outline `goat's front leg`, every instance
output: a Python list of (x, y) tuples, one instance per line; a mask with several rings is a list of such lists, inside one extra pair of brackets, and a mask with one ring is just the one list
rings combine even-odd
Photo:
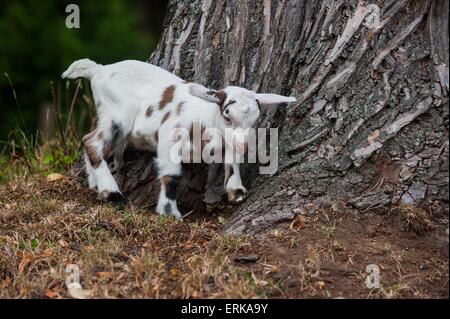
[(159, 176), (161, 184), (161, 189), (156, 210), (160, 215), (173, 216), (178, 219), (182, 220), (182, 216), (177, 207), (176, 198), (177, 189), (181, 173), (181, 163), (174, 162), (172, 158), (170, 158), (170, 144), (158, 143), (158, 156), (157, 161), (159, 172)]
[(239, 163), (233, 163), (229, 164), (225, 163), (225, 177), (224, 179), (225, 189), (227, 193), (228, 199), (229, 202), (237, 204), (243, 202), (246, 197), (247, 192), (246, 188), (242, 185), (242, 181), (240, 175), (239, 167)]

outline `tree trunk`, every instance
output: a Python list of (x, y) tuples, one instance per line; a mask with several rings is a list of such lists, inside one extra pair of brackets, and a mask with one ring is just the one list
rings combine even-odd
[[(363, 210), (387, 205), (415, 205), (436, 200), (448, 202), (448, 89), (448, 38), (448, 0), (422, 1), (416, 0), (354, 1), (334, 0), (311, 1), (305, 0), (227, 0), (171, 0), (165, 22), (165, 29), (158, 47), (148, 61), (187, 79), (216, 89), (235, 84), (261, 92), (279, 93), (298, 97), (298, 102), (289, 106), (282, 106), (263, 115), (258, 127), (279, 127), (279, 170), (274, 176), (259, 175), (256, 164), (243, 164), (244, 185), (250, 190), (248, 199), (236, 208), (224, 230), (234, 234), (257, 231), (290, 219), (317, 206), (331, 205), (338, 199)], [(210, 167), (208, 180), (205, 166), (184, 166), (184, 177), (178, 192), (182, 212), (207, 208), (221, 209), (222, 179), (215, 176), (223, 171), (218, 165)], [(138, 204), (150, 207), (156, 202), (159, 185), (149, 164), (150, 156), (132, 153), (135, 159), (117, 175), (127, 195)]]

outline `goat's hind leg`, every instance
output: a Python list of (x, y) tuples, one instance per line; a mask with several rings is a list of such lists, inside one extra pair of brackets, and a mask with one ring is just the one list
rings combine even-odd
[(91, 170), (92, 181), (94, 181), (98, 192), (102, 198), (114, 204), (122, 205), (126, 203), (126, 201), (113, 177), (106, 161), (108, 157), (109, 157), (120, 132), (119, 128), (114, 123), (112, 125), (98, 130), (88, 135), (84, 139), (84, 146), (87, 159), (89, 161), (90, 167), (86, 164), (87, 170)]
[(93, 190), (97, 190), (97, 183), (96, 183), (93, 171), (93, 169), (88, 156), (86, 152), (84, 154), (85, 167), (88, 181), (89, 189)]
[(89, 189), (93, 190), (97, 190), (97, 183), (96, 183), (92, 165), (87, 153), (86, 149), (86, 145), (91, 139), (95, 137), (96, 131), (95, 129), (94, 131), (90, 133), (83, 137), (83, 142), (85, 146), (84, 159), (85, 164), (85, 168), (87, 176)]

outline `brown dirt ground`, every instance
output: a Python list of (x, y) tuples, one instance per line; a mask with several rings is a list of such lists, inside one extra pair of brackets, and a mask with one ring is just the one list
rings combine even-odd
[[(277, 228), (262, 234), (238, 238), (229, 237), (220, 233), (221, 225), (228, 215), (191, 215), (182, 223), (169, 218), (160, 217), (132, 206), (119, 210), (98, 201), (95, 195), (68, 176), (63, 181), (49, 182), (39, 177), (24, 179), (18, 178), (7, 185), (0, 186), (0, 298), (71, 298), (65, 284), (67, 264), (77, 264), (80, 269), (84, 296), (95, 298), (305, 298), (448, 298), (448, 244), (448, 203), (441, 207), (432, 202), (427, 208), (400, 208), (361, 212), (338, 203), (327, 209), (318, 209), (310, 215), (299, 217), (290, 224), (279, 224)], [(381, 270), (381, 288), (366, 288), (366, 268), (370, 264), (377, 264)]]

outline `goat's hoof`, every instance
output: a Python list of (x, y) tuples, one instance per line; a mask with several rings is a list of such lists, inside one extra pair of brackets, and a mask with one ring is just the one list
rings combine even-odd
[(183, 222), (183, 218), (181, 213), (178, 211), (174, 211), (176, 212), (172, 212), (169, 214), (164, 214), (165, 216), (172, 217), (179, 221)]
[(247, 195), (247, 191), (244, 189), (234, 189), (236, 190), (232, 190), (228, 191), (228, 200), (229, 202), (234, 204), (238, 204), (242, 203), (245, 199)]
[(174, 214), (158, 213), (158, 215), (163, 216), (167, 218), (174, 218), (179, 221), (182, 222), (183, 222), (183, 218), (181, 214), (177, 215), (179, 214)]
[(184, 221), (183, 220), (182, 214), (178, 211), (178, 209), (173, 210), (171, 205), (169, 204), (171, 203), (166, 203), (165, 205), (161, 205), (159, 204), (156, 210), (158, 214), (162, 216), (173, 217), (178, 220), (180, 221)]
[(125, 206), (127, 203), (127, 201), (125, 197), (119, 192), (111, 192), (106, 198), (106, 200), (110, 203), (115, 206)]

